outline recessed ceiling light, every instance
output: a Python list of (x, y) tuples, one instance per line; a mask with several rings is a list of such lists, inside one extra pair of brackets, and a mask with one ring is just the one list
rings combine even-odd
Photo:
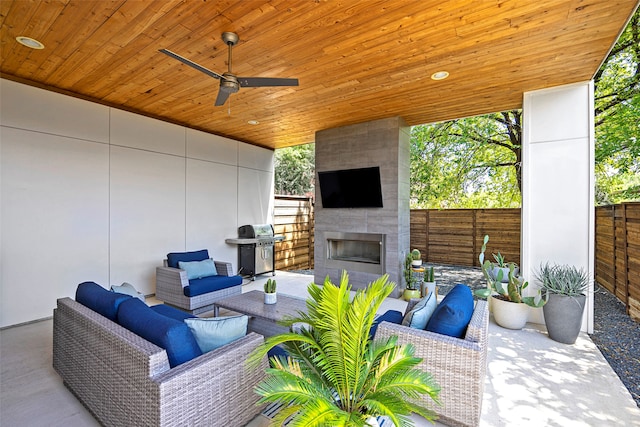
[(445, 79), (449, 76), (449, 72), (445, 71), (440, 71), (436, 72), (431, 75), (431, 79), (436, 80), (441, 80)]
[(253, 125), (258, 125), (259, 123), (259, 121), (255, 120), (250, 120), (249, 119), (248, 124)]
[(35, 49), (44, 49), (44, 44), (32, 38), (24, 36), (20, 36), (16, 37), (16, 39), (19, 43), (27, 47)]

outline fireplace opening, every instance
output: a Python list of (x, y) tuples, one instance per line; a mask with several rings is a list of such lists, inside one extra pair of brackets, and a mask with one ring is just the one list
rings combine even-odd
[(372, 273), (377, 274), (382, 274), (384, 270), (384, 254), (385, 234), (367, 233), (325, 232), (327, 253), (326, 254), (326, 261), (327, 267)]

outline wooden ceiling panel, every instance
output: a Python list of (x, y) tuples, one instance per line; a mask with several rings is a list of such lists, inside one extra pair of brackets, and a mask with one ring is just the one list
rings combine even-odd
[[(591, 79), (639, 2), (635, 0), (444, 1), (370, 0), (317, 1), (299, 0), (148, 1), (124, 0), (102, 1), (0, 1), (1, 76), (273, 149), (312, 141), (319, 130), (397, 115), (414, 125), (522, 107), (522, 92)], [(220, 37), (223, 31), (234, 31), (241, 37), (233, 52), (233, 71), (238, 76), (294, 77), (300, 80), (299, 87), (243, 88), (222, 107), (213, 106), (220, 82), (157, 51), (165, 47), (218, 73), (227, 71), (227, 49)], [(16, 43), (15, 36), (30, 36), (45, 44), (45, 50), (33, 50)], [(430, 79), (431, 73), (447, 69), (451, 77), (439, 83)], [(249, 125), (248, 120), (258, 120), (260, 125)]]

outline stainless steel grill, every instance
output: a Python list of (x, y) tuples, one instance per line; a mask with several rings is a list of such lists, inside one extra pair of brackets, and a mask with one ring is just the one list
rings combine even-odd
[(238, 257), (239, 273), (245, 276), (250, 276), (253, 281), (256, 275), (270, 272), (275, 276), (275, 267), (274, 246), (276, 241), (281, 241), (283, 237), (274, 235), (274, 230), (272, 224), (261, 224), (259, 225), (244, 225), (238, 228), (238, 239), (226, 239), (224, 242), (238, 245)]

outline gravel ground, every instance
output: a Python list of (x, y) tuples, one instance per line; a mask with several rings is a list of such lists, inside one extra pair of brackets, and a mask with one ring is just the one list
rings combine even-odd
[[(594, 333), (589, 335), (635, 400), (636, 404), (640, 407), (640, 323), (633, 320), (626, 314), (624, 305), (610, 292), (596, 284), (594, 299), (595, 312), (594, 319)], [(434, 268), (436, 281), (438, 285), (439, 294), (446, 294), (456, 283), (463, 283), (468, 285), (473, 289), (485, 287), (486, 283), (479, 267), (464, 267), (444, 265), (436, 265)], [(295, 271), (304, 274), (313, 274), (311, 270)]]

